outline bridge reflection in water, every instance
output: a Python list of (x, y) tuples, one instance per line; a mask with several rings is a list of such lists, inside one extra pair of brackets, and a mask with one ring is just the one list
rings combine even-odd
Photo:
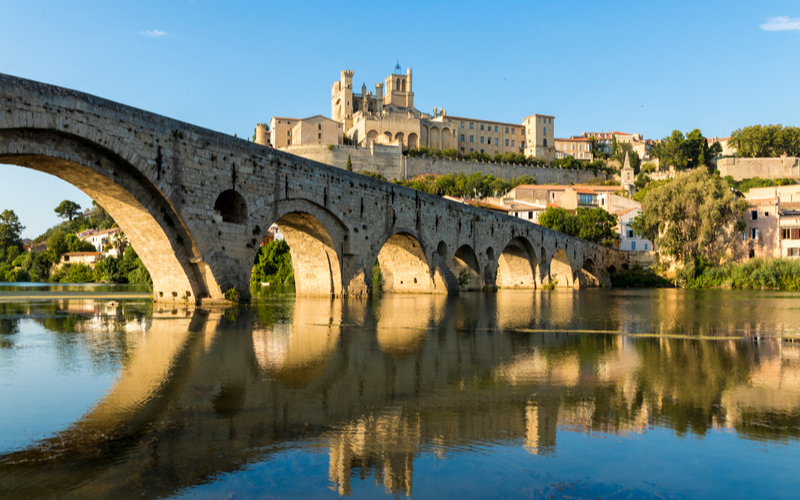
[[(354, 478), (372, 476), (391, 494), (412, 494), (415, 460), (425, 453), (442, 459), (492, 443), (512, 443), (536, 455), (557, 455), (558, 430), (620, 434), (642, 433), (655, 426), (672, 429), (677, 434), (703, 435), (713, 428), (727, 428), (751, 440), (796, 441), (800, 434), (800, 347), (786, 340), (798, 333), (782, 331), (774, 324), (799, 325), (796, 311), (784, 310), (778, 318), (745, 313), (737, 318), (714, 311), (687, 312), (697, 304), (667, 290), (655, 301), (617, 293), (503, 291), (494, 295), (466, 294), (462, 297), (389, 295), (373, 301), (275, 297), (244, 311), (166, 311), (110, 325), (115, 312), (102, 310), (71, 327), (78, 331), (121, 330), (129, 350), (115, 385), (82, 418), (50, 438), (0, 456), (0, 498), (152, 498), (175, 494), (186, 488), (210, 482), (223, 473), (238, 471), (287, 447), (309, 446), (328, 455), (328, 480), (333, 490), (349, 495)], [(93, 305), (70, 303), (65, 308), (92, 310)]]

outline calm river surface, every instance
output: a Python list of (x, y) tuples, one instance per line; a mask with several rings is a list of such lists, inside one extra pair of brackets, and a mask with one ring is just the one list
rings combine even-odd
[(371, 301), (272, 296), (239, 310), (172, 309), (140, 300), (0, 300), (0, 498), (198, 498), (202, 499), (379, 497), (464, 498), (798, 498), (800, 480), (800, 293), (665, 290), (503, 291), (493, 294), (463, 294), (460, 298), (389, 294)]

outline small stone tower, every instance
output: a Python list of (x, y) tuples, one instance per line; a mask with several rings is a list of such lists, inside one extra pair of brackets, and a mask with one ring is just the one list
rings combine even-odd
[(348, 130), (352, 127), (353, 119), (353, 108), (354, 110), (352, 80), (354, 72), (351, 70), (343, 70), (340, 74), (340, 80), (334, 83), (331, 88), (331, 116), (333, 120), (344, 124), (344, 131)]
[(256, 126), (256, 134), (255, 143), (265, 146), (268, 145), (267, 134), (267, 125), (264, 123), (258, 123)]
[(627, 151), (621, 171), (621, 189), (628, 191), (632, 195), (635, 190), (635, 173), (630, 163), (629, 155)]

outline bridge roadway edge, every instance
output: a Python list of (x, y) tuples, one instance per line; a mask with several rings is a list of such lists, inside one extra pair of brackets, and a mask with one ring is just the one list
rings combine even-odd
[[(294, 260), (305, 265), (300, 274), (305, 283), (304, 293), (362, 297), (371, 294), (372, 268), (387, 241), (400, 242), (395, 253), (397, 291), (440, 293), (456, 293), (442, 263), (459, 261), (473, 267), (474, 282), (491, 289), (495, 284), (498, 261), (509, 243), (517, 239), (528, 243), (516, 246), (532, 249), (528, 255), (539, 285), (552, 280), (563, 286), (610, 283), (607, 271), (628, 265), (626, 254), (562, 234), (522, 220), (459, 203), (291, 155), (244, 140), (84, 93), (0, 73), (0, 162), (12, 164), (23, 157), (25, 166), (57, 175), (95, 197), (102, 197), (153, 275), (155, 301), (223, 301), (228, 288), (247, 289), (258, 244), (269, 225), (280, 220), (297, 244), (291, 246)], [(561, 265), (561, 279), (553, 280), (556, 264)], [(593, 283), (580, 277), (588, 272), (596, 279)], [(87, 149), (76, 154), (77, 143)], [(428, 279), (419, 273), (426, 267)]]

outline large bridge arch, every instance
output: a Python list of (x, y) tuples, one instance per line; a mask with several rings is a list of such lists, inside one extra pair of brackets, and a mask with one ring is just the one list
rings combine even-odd
[(0, 163), (20, 166), (56, 176), (81, 190), (103, 207), (123, 230), (153, 278), (153, 293), (156, 300), (185, 299), (193, 302), (204, 298), (221, 299), (221, 290), (203, 259), (193, 236), (183, 221), (176, 208), (142, 171), (144, 160), (132, 153), (128, 155), (115, 153), (108, 147), (71, 134), (51, 129), (10, 128), (0, 130)]
[[(298, 295), (329, 295), (338, 296), (343, 294), (342, 259), (346, 237), (348, 231), (342, 221), (328, 210), (309, 200), (303, 199), (288, 199), (276, 203), (268, 214), (262, 212), (254, 218), (260, 222), (255, 226), (265, 232), (274, 222), (280, 228), (290, 249), (295, 277), (295, 290)], [(250, 259), (245, 261), (247, 275), (251, 272), (252, 264), (259, 249), (258, 245), (254, 245)], [(264, 234), (257, 234), (260, 239)]]

